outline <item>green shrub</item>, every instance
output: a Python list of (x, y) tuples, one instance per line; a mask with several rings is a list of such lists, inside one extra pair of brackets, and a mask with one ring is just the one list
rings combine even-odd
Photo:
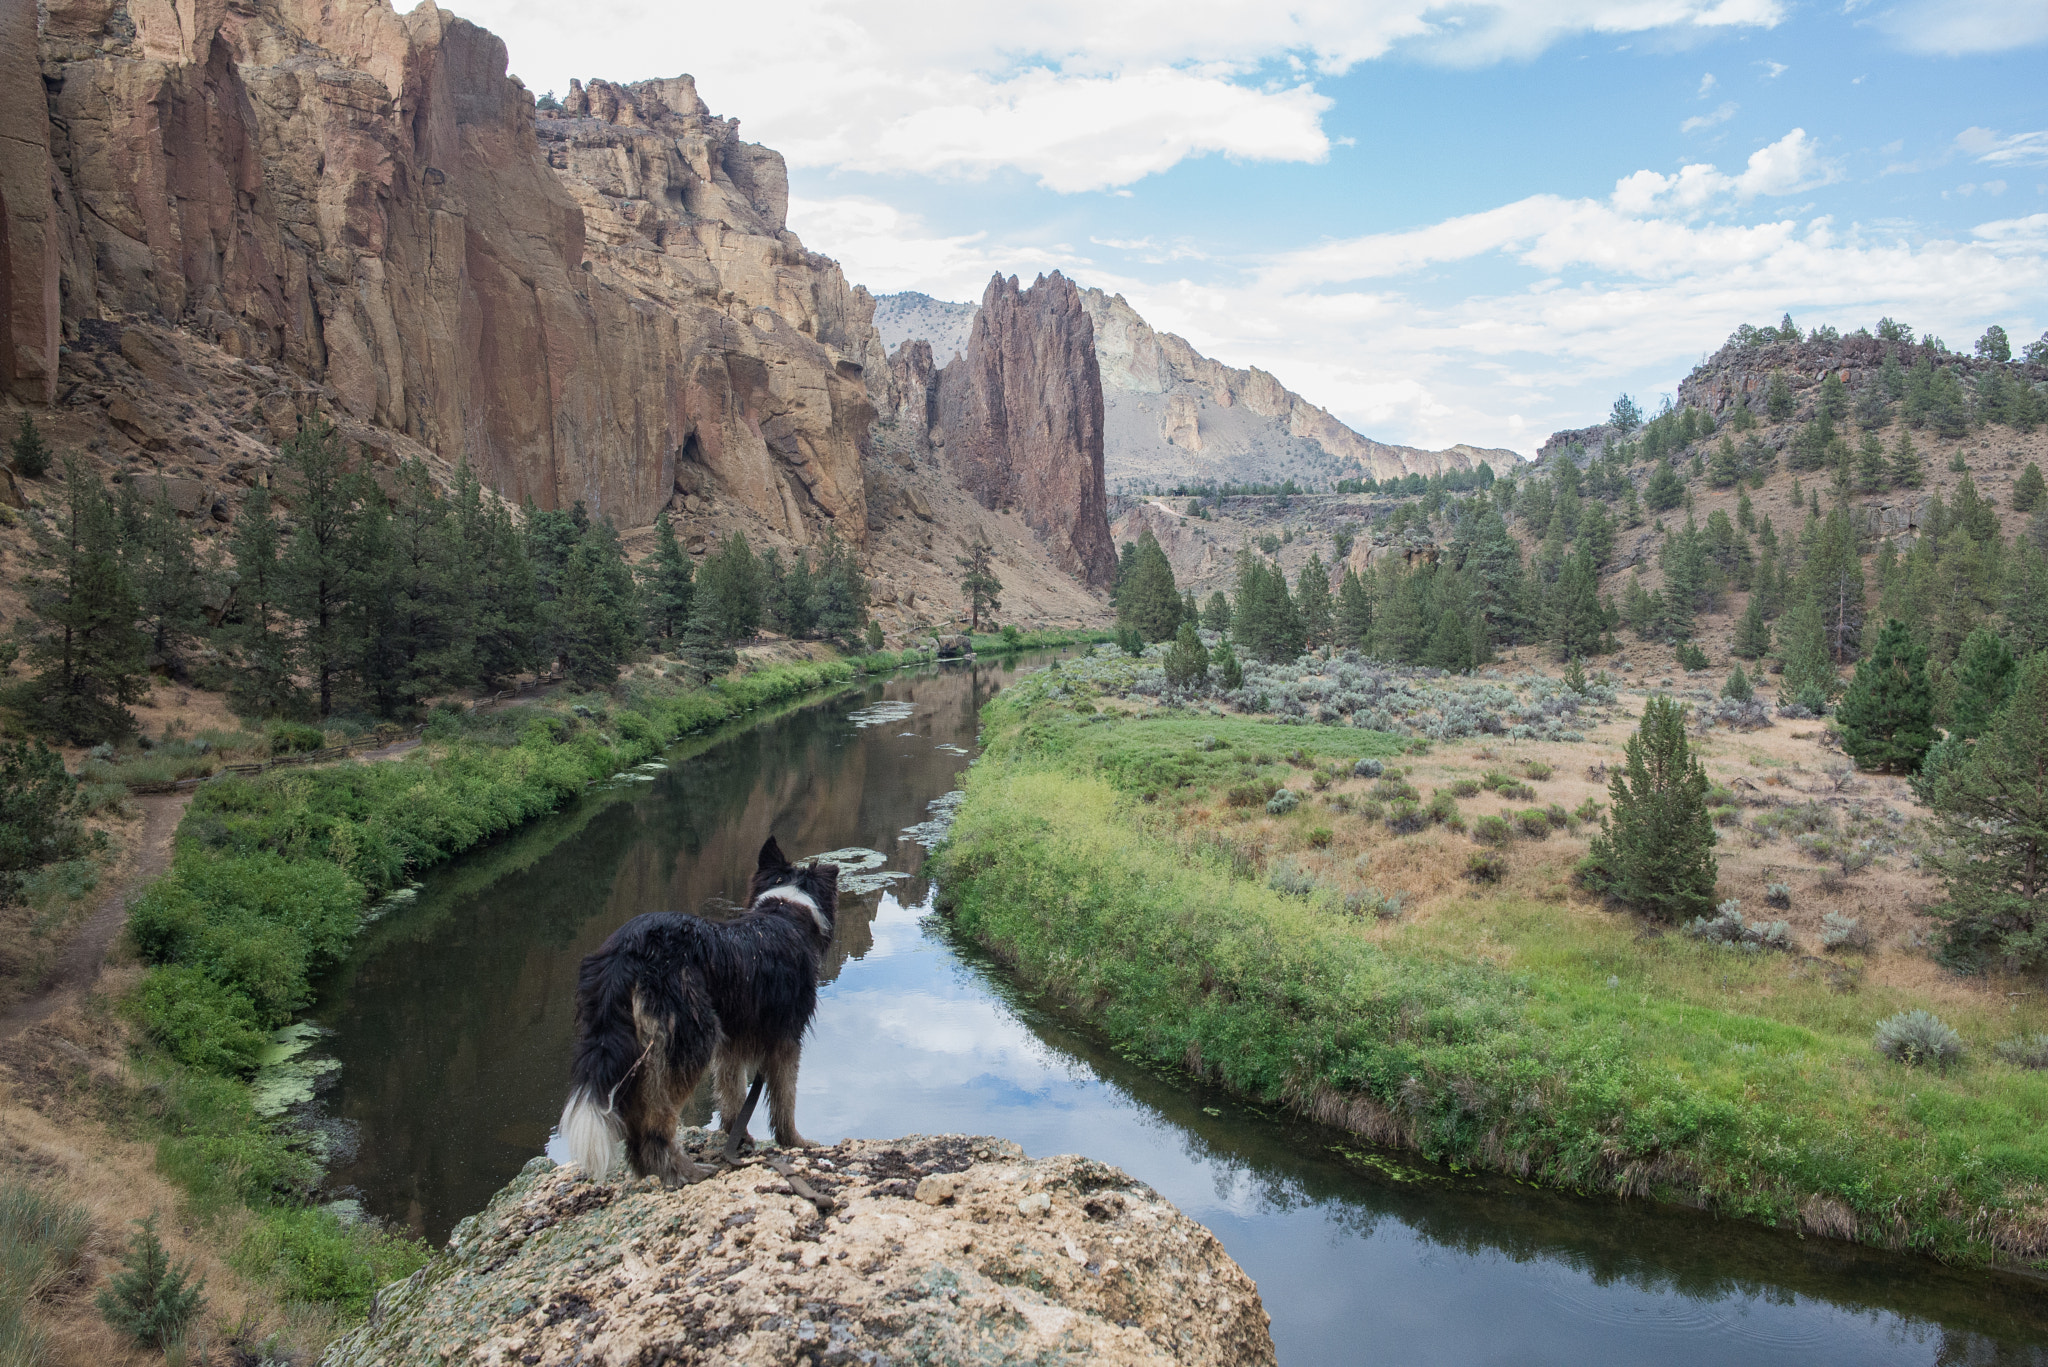
[(1380, 780), (1369, 790), (1372, 797), (1383, 802), (1408, 801), (1413, 802), (1419, 800), (1419, 791), (1403, 780), (1389, 776)]
[(269, 753), (276, 755), (310, 752), (325, 748), (326, 742), (324, 732), (313, 726), (286, 721), (274, 721), (267, 729)]
[(92, 1226), (84, 1209), (64, 1205), (17, 1176), (0, 1179), (0, 1363), (8, 1367), (32, 1367), (44, 1361), (45, 1335), (28, 1323), (25, 1312), (28, 1303), (52, 1283), (72, 1272), (83, 1257)]
[(123, 1259), (124, 1269), (96, 1299), (106, 1321), (143, 1347), (162, 1351), (182, 1343), (187, 1327), (204, 1307), (204, 1279), (188, 1287), (191, 1265), (175, 1266), (155, 1232), (156, 1216), (134, 1222), (140, 1227)]
[(355, 1315), (365, 1312), (378, 1288), (409, 1275), (429, 1260), (430, 1251), (423, 1242), (395, 1236), (365, 1225), (345, 1223), (331, 1212), (309, 1206), (267, 1209), (246, 1234), (234, 1260), (242, 1269), (272, 1276), (288, 1299), (330, 1304)]
[(1563, 829), (1568, 828), (1572, 823), (1573, 819), (1568, 811), (1559, 803), (1554, 802), (1546, 805), (1544, 812), (1549, 822), (1554, 828)]
[(1226, 792), (1226, 803), (1232, 807), (1247, 808), (1263, 806), (1269, 798), (1278, 791), (1278, 785), (1261, 781), (1236, 783)]
[(1269, 815), (1285, 815), (1293, 811), (1299, 805), (1300, 797), (1291, 790), (1283, 787), (1276, 790), (1265, 804), (1265, 809)]
[(1322, 849), (1330, 846), (1334, 837), (1333, 831), (1327, 827), (1313, 827), (1306, 834), (1307, 843), (1314, 848)]
[(1994, 1046), (1994, 1051), (2001, 1060), (2016, 1066), (2032, 1070), (2048, 1069), (2048, 1034), (2028, 1034), (2001, 1041)]
[(1583, 823), (1590, 823), (1597, 820), (1603, 806), (1589, 795), (1573, 812), (1574, 818)]
[(1708, 658), (1698, 646), (1690, 642), (1682, 642), (1678, 647), (1676, 653), (1676, 661), (1679, 667), (1689, 672), (1707, 669), (1709, 665)]
[(1492, 884), (1498, 882), (1507, 874), (1508, 866), (1505, 856), (1495, 849), (1472, 852), (1468, 855), (1465, 876), (1475, 882)]
[(146, 1033), (181, 1063), (208, 1072), (233, 1076), (254, 1070), (266, 1037), (257, 1020), (256, 1010), (246, 995), (215, 982), (198, 969), (181, 966), (164, 966), (150, 969), (133, 999), (133, 1007)]
[(1731, 805), (1725, 805), (1712, 808), (1710, 812), (1710, 817), (1716, 826), (1727, 827), (1739, 825), (1741, 820), (1741, 813), (1739, 808)]
[(1463, 824), (1457, 804), (1452, 793), (1446, 790), (1435, 790), (1428, 808), (1430, 817), (1436, 822), (1452, 825), (1454, 829), (1463, 829)]
[(1515, 828), (1522, 834), (1532, 839), (1547, 839), (1551, 833), (1552, 825), (1548, 813), (1542, 808), (1527, 808), (1513, 815)]
[(1878, 1025), (1873, 1042), (1876, 1049), (1888, 1058), (1908, 1066), (1931, 1065), (1943, 1071), (1961, 1061), (1964, 1051), (1960, 1036), (1944, 1022), (1925, 1009), (1913, 1008), (1889, 1017)]
[(1868, 931), (1861, 927), (1859, 919), (1831, 911), (1824, 914), (1821, 941), (1824, 949), (1837, 949), (1866, 950), (1871, 946), (1872, 938)]
[(1546, 781), (1552, 776), (1552, 765), (1539, 760), (1529, 760), (1524, 762), (1522, 767), (1527, 778), (1536, 781)]
[(1267, 883), (1274, 890), (1290, 896), (1308, 896), (1316, 890), (1316, 880), (1310, 873), (1299, 866), (1291, 859), (1283, 858), (1274, 863), (1269, 872)]
[(1450, 784), (1449, 791), (1458, 798), (1470, 798), (1476, 796), (1481, 790), (1481, 784), (1476, 780), (1466, 778), (1456, 780)]
[(1533, 801), (1537, 795), (1532, 786), (1507, 778), (1495, 790), (1504, 800), (1526, 802)]
[(1476, 817), (1472, 824), (1472, 838), (1479, 843), (1492, 845), (1504, 845), (1512, 839), (1512, 826), (1504, 816), (1487, 814)]
[(1391, 803), (1386, 810), (1385, 823), (1390, 830), (1397, 834), (1409, 834), (1417, 832), (1428, 826), (1431, 821), (1430, 813), (1415, 802), (1407, 799), (1400, 799)]

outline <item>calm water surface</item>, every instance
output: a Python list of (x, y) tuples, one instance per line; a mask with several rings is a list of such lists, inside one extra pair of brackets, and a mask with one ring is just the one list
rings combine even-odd
[(1040, 658), (907, 675), (679, 746), (655, 782), (623, 786), (436, 874), (413, 906), (376, 924), (325, 994), (321, 1021), (343, 1066), (328, 1108), (359, 1128), (359, 1157), (332, 1175), (374, 1211), (437, 1241), (546, 1146), (564, 1095), (577, 963), (622, 922), (645, 911), (729, 911), (770, 831), (793, 856), (869, 847), (905, 876), (881, 892), (843, 901), (815, 1033), (804, 1054), (798, 1122), (813, 1140), (961, 1131), (1008, 1136), (1033, 1156), (1080, 1151), (1125, 1168), (1210, 1227), (1259, 1284), (1284, 1364), (2048, 1364), (2048, 1287), (1668, 1211), (1585, 1200), (1425, 1168), (1123, 1060), (1096, 1036), (1034, 1003), (931, 918), (923, 849), (904, 830), (929, 819), (931, 802), (958, 787), (974, 746), (978, 706)]

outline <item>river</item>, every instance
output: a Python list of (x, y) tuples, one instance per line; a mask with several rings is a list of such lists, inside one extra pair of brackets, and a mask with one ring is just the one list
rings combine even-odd
[[(1577, 1197), (1430, 1167), (1124, 1059), (1090, 1031), (1035, 1002), (932, 917), (924, 849), (910, 833), (964, 779), (982, 702), (1042, 657), (921, 671), (743, 721), (676, 747), (652, 781), (628, 781), (435, 873), (415, 901), (375, 923), (322, 993), (326, 1048), (342, 1065), (323, 1104), (357, 1136), (356, 1153), (329, 1177), (372, 1212), (437, 1241), (547, 1145), (564, 1096), (577, 963), (622, 922), (645, 911), (729, 911), (770, 831), (793, 857), (866, 847), (902, 878), (843, 902), (814, 1034), (804, 1054), (797, 1120), (814, 1141), (956, 1131), (1007, 1136), (1034, 1156), (1077, 1151), (1125, 1168), (1210, 1227), (1258, 1283), (1283, 1364), (1861, 1364), (2048, 1364), (2048, 1292), (2038, 1284), (1660, 1208)], [(700, 1096), (688, 1119), (707, 1121), (711, 1106)]]

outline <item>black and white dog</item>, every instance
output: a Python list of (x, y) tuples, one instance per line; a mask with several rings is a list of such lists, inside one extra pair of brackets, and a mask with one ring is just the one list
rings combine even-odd
[(602, 1181), (611, 1165), (614, 1142), (623, 1136), (632, 1172), (673, 1182), (694, 1180), (708, 1172), (673, 1148), (679, 1112), (708, 1068), (713, 1069), (718, 1103), (731, 1142), (741, 1139), (750, 1076), (765, 1076), (774, 1136), (784, 1146), (810, 1147), (794, 1126), (794, 1104), (802, 1038), (816, 1009), (819, 964), (834, 932), (839, 870), (831, 864), (790, 865), (772, 835), (760, 851), (746, 914), (724, 923), (676, 913), (641, 915), (622, 926), (580, 965), (570, 1093), (559, 1128), (575, 1160), (592, 1180)]

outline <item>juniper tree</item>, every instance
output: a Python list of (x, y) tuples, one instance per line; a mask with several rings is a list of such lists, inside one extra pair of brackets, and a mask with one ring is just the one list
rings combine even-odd
[(870, 599), (869, 586), (852, 549), (839, 540), (834, 530), (828, 529), (820, 548), (818, 564), (812, 573), (808, 611), (814, 630), (825, 639), (850, 645), (857, 642), (867, 621), (867, 610)]
[(1929, 910), (1944, 921), (1938, 956), (1952, 967), (1974, 972), (1996, 965), (2016, 972), (2036, 970), (2048, 959), (2048, 654), (2035, 654), (2021, 664), (2010, 702), (1961, 761), (1936, 775), (1929, 794), (1940, 839), (1931, 861), (1944, 884), (1947, 900)]
[(1561, 661), (1599, 653), (1607, 628), (1605, 613), (1598, 599), (1595, 572), (1582, 551), (1566, 561), (1551, 596), (1547, 633)]
[(1884, 427), (1890, 422), (1890, 404), (1881, 384), (1876, 382), (1867, 382), (1858, 389), (1853, 407), (1853, 417), (1858, 426), (1868, 431)]
[(510, 509), (500, 500), (488, 498), (465, 460), (457, 466), (453, 516), (473, 586), (470, 608), (471, 675), (487, 687), (496, 687), (513, 676), (533, 667), (539, 623), (539, 598), (534, 569), (527, 555), (526, 541), (513, 521)]
[(1724, 683), (1720, 698), (1745, 703), (1752, 700), (1754, 693), (1753, 684), (1739, 663), (1734, 667)]
[(1949, 708), (1952, 734), (1968, 739), (1984, 734), (2011, 695), (2019, 666), (2006, 642), (1988, 628), (1980, 625), (1963, 642), (1953, 670), (1955, 689)]
[(1643, 501), (1652, 512), (1664, 512), (1675, 508), (1683, 502), (1685, 493), (1684, 483), (1674, 470), (1668, 458), (1659, 460), (1645, 488)]
[(1861, 437), (1857, 450), (1856, 482), (1858, 490), (1865, 493), (1877, 493), (1887, 487), (1890, 479), (1890, 470), (1882, 442), (1875, 432), (1866, 430)]
[(1211, 665), (1220, 686), (1225, 692), (1234, 692), (1243, 686), (1243, 669), (1232, 650), (1229, 642), (1225, 639), (1211, 653)]
[(412, 708), (429, 696), (473, 681), (474, 645), (473, 632), (477, 577), (449, 503), (441, 498), (423, 464), (415, 459), (400, 465), (395, 498), (385, 528), (382, 563), (372, 572), (377, 582), (371, 591), (381, 603), (383, 624), (379, 634), (380, 675), (371, 691), (385, 695), (395, 707)]
[(1821, 610), (1832, 659), (1837, 666), (1853, 661), (1860, 653), (1865, 587), (1856, 535), (1847, 509), (1836, 507), (1821, 524), (1801, 572), (1801, 592), (1808, 594)]
[(1716, 840), (1707, 804), (1708, 776), (1689, 751), (1681, 705), (1660, 695), (1647, 701), (1637, 733), (1626, 742), (1625, 761), (1610, 778), (1610, 805), (1582, 867), (1587, 885), (1645, 913), (1673, 923), (1707, 914), (1713, 906), (1718, 869), (1712, 850)]
[(37, 624), (26, 630), (26, 659), (36, 674), (9, 690), (9, 700), (37, 729), (73, 743), (90, 744), (132, 733), (136, 722), (125, 706), (147, 694), (144, 656), (148, 638), (133, 626), (139, 610), (133, 585), (121, 561), (116, 510), (94, 476), (75, 460), (65, 459), (65, 504), (53, 530), (31, 522), (40, 571), (24, 579), (27, 605)]
[(1999, 363), (2005, 363), (2011, 361), (2011, 348), (2007, 332), (1999, 325), (1990, 325), (1975, 343), (1974, 352), (1977, 357)]
[(1821, 381), (1816, 400), (1816, 408), (1819, 414), (1832, 422), (1839, 423), (1848, 417), (1849, 397), (1841, 379), (1831, 370)]
[(1340, 647), (1348, 649), (1364, 649), (1369, 642), (1373, 624), (1372, 602), (1364, 580), (1354, 571), (1347, 567), (1340, 581), (1333, 612), (1333, 642)]
[(774, 629), (793, 639), (811, 636), (815, 627), (811, 604), (813, 578), (807, 554), (799, 549), (786, 566), (777, 550), (771, 547), (761, 557), (763, 611), (765, 619)]
[[(564, 567), (551, 624), (550, 648), (569, 679), (582, 688), (610, 687), (640, 637), (634, 583), (615, 529), (608, 518), (590, 520)], [(730, 629), (732, 620), (728, 615), (723, 625)]]
[(1907, 390), (1906, 376), (1895, 347), (1887, 347), (1880, 363), (1877, 387), (1887, 400), (1895, 402), (1904, 398)]
[(78, 781), (66, 770), (62, 756), (37, 742), (20, 741), (0, 746), (0, 907), (18, 899), (25, 877), (48, 864), (80, 857), (92, 850), (94, 841), (83, 826), (77, 800)]
[(1865, 770), (1910, 773), (1918, 771), (1922, 759), (1935, 740), (1933, 696), (1928, 684), (1925, 653), (1903, 621), (1887, 619), (1868, 657), (1860, 662), (1836, 713), (1844, 750)]
[(2002, 600), (2002, 611), (2015, 657), (2023, 658), (2048, 647), (2048, 559), (2032, 537), (2016, 537), (2012, 553), (2008, 558)]
[(1252, 656), (1267, 663), (1295, 659), (1303, 650), (1303, 627), (1281, 572), (1247, 548), (1238, 557), (1238, 592), (1235, 600), (1232, 630), (1234, 639)]
[(993, 569), (993, 548), (987, 541), (977, 541), (968, 547), (968, 556), (954, 558), (966, 572), (960, 585), (970, 611), (970, 631), (979, 631), (982, 618), (1000, 612), (1003, 586)]
[(1725, 488), (1736, 484), (1742, 477), (1743, 473), (1739, 457), (1732, 438), (1724, 435), (1715, 449), (1709, 471), (1709, 480), (1714, 488)]

